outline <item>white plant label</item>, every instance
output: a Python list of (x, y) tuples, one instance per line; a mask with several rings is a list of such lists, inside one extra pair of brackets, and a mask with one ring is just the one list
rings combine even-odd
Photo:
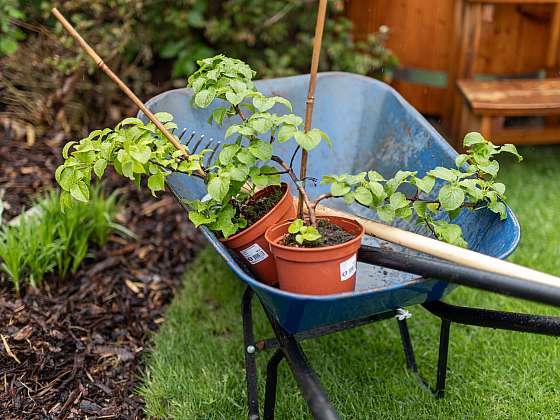
[(352, 277), (355, 272), (356, 272), (357, 266), (357, 258), (355, 253), (352, 257), (340, 263), (340, 273), (341, 281), (343, 281), (347, 280)]
[(256, 243), (245, 249), (240, 251), (243, 257), (251, 264), (256, 264), (268, 258), (268, 254), (264, 251), (265, 250)]

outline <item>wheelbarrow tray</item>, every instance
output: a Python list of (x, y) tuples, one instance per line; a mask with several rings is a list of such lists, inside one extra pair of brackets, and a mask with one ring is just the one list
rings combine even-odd
[[(319, 73), (316, 89), (316, 101), (312, 125), (325, 131), (334, 143), (331, 149), (324, 142), (309, 155), (308, 176), (319, 179), (324, 175), (376, 170), (386, 177), (390, 177), (398, 170), (417, 171), (420, 177), (436, 166), (454, 167), (457, 153), (424, 118), (393, 89), (386, 84), (364, 76), (339, 72)], [(302, 295), (286, 292), (259, 282), (239, 259), (223, 245), (211, 231), (202, 227), (202, 233), (240, 279), (253, 289), (269, 312), (288, 333), (294, 334), (319, 327), (362, 318), (396, 308), (438, 300), (454, 289), (454, 285), (437, 279), (420, 277), (397, 271), (359, 263), (356, 288), (355, 292), (323, 296)], [(517, 246), (520, 236), (519, 223), (509, 207), (506, 221), (500, 221), (497, 215), (487, 210), (472, 212), (464, 209), (455, 221), (461, 226), (470, 249), (499, 258), (506, 258)], [(196, 109), (191, 105), (192, 91), (186, 88), (168, 91), (151, 99), (146, 105), (153, 112), (168, 112), (173, 114), (180, 131), (185, 128), (223, 142), (226, 127), (210, 126), (207, 121), (213, 109)], [(294, 106), (294, 113), (304, 115), (306, 97), (309, 75), (255, 81), (257, 89), (266, 95), (277, 95), (289, 99)], [(176, 173), (167, 178), (168, 186), (180, 201), (201, 198), (207, 193), (201, 179)], [(376, 213), (357, 205), (347, 206), (340, 200), (332, 199), (325, 204), (376, 220)], [(429, 236), (424, 227), (413, 219), (396, 221), (394, 225), (407, 230)], [(367, 236), (362, 243), (410, 253), (415, 252)], [(283, 144), (274, 144), (274, 153), (289, 161), (294, 145), (288, 142)], [(328, 185), (315, 185), (308, 181), (307, 188), (312, 197), (328, 191)], [(281, 114), (287, 112), (278, 104), (272, 111)], [(295, 160), (294, 168), (299, 167), (299, 157)]]

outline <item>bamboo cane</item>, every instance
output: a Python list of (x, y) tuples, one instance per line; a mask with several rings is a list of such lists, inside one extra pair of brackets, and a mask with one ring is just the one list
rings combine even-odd
[(489, 272), (517, 278), (532, 282), (556, 287), (560, 287), (560, 278), (555, 276), (482, 254), (474, 251), (461, 248), (444, 242), (411, 232), (350, 214), (339, 210), (335, 210), (319, 204), (316, 208), (316, 216), (336, 216), (348, 218), (356, 221), (364, 227), (367, 235), (409, 248), (435, 257), (464, 266)]
[[(107, 65), (95, 51), (81, 36), (65, 17), (61, 14), (57, 8), (53, 8), (52, 13), (70, 35), (77, 41), (80, 46), (93, 60), (96, 64), (125, 94), (146, 116), (162, 133), (169, 142), (178, 150), (180, 150), (187, 158), (189, 154), (185, 147), (173, 136), (155, 116), (131, 90)], [(205, 177), (204, 170), (197, 170), (198, 175)]]
[[(311, 127), (312, 118), (314, 103), (314, 94), (317, 76), (320, 54), (323, 32), (326, 16), (327, 0), (320, 0), (319, 2), (313, 47), (308, 94), (306, 104), (306, 111), (304, 127), (305, 132), (309, 131)], [(308, 154), (306, 150), (302, 148), (300, 168), (300, 180), (305, 180), (307, 170)], [(300, 193), (298, 208), (298, 215), (302, 216), (303, 202), (303, 198)]]

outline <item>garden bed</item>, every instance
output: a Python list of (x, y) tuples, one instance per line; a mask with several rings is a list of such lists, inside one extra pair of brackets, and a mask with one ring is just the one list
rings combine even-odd
[[(143, 418), (143, 400), (134, 393), (142, 366), (142, 352), (148, 346), (151, 333), (157, 330), (163, 319), (163, 311), (178, 285), (186, 264), (193, 258), (200, 245), (200, 236), (187, 220), (184, 212), (171, 196), (155, 201), (150, 194), (111, 179), (109, 188), (120, 187), (126, 197), (125, 206), (118, 220), (136, 234), (136, 239), (111, 236), (106, 248), (96, 251), (95, 258), (87, 259), (75, 276), (62, 281), (52, 277), (46, 279), (43, 290), (28, 290), (18, 299), (0, 273), (0, 374), (3, 390), (0, 394), (0, 410), (5, 418), (82, 418), (89, 416), (112, 418)], [(17, 215), (41, 191), (54, 185), (54, 169), (59, 162), (62, 136), (45, 137), (51, 141), (38, 140), (30, 154), (25, 141), (16, 141), (0, 130), (0, 160), (2, 164), (0, 184), (5, 190), (4, 200), (7, 204), (4, 214), (4, 221)]]

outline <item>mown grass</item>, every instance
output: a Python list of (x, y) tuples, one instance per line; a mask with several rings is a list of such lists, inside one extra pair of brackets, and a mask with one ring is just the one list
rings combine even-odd
[[(557, 338), (453, 325), (451, 335), (447, 396), (439, 401), (418, 386), (416, 380), (406, 369), (396, 321), (388, 320), (372, 325), (306, 342), (303, 346), (341, 416), (348, 419), (551, 419), (560, 417), (560, 349)], [(155, 340), (147, 359), (146, 376), (139, 392), (145, 397), (147, 415), (163, 419), (240, 419), (246, 416), (242, 334), (239, 302), (243, 287), (215, 253), (208, 249), (201, 254), (185, 275), (185, 283), (167, 312), (167, 318)], [(511, 261), (560, 275), (560, 224), (557, 220), (560, 203), (560, 147), (542, 147), (521, 149), (527, 160), (518, 165), (508, 161), (503, 163), (501, 179), (509, 186), (509, 201), (519, 218), (522, 228), (522, 241)], [(413, 307), (410, 328), (420, 370), (431, 383), (435, 382), (439, 321), (420, 307)], [(446, 300), (457, 304), (515, 311), (560, 315), (560, 310), (476, 290), (460, 288)], [(277, 419), (310, 418), (307, 408), (284, 362), (280, 370)], [(261, 310), (257, 307), (256, 322), (258, 337), (271, 334)], [(259, 355), (261, 400), (264, 380), (263, 370), (270, 353)]]

